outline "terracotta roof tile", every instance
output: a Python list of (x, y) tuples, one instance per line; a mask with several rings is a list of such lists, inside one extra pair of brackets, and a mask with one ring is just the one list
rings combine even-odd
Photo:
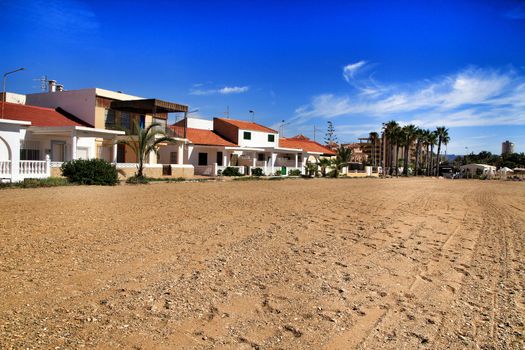
[(302, 135), (298, 135), (298, 136), (290, 138), (286, 138), (280, 137), (279, 140), (279, 147), (286, 148), (291, 148), (302, 149), (307, 152), (313, 152), (322, 153), (326, 155), (335, 155), (336, 152)]
[[(20, 104), (6, 102), (4, 106), (4, 119), (7, 119), (31, 122), (31, 126), (46, 126), (50, 127), (61, 126), (90, 126), (90, 125), (67, 113), (61, 114), (57, 110), (53, 109)], [(68, 114), (68, 116), (63, 114)]]
[(198, 129), (192, 128), (187, 128), (186, 136), (188, 140), (189, 139), (191, 143), (199, 145), (225, 146), (237, 146), (237, 145), (225, 139), (213, 131), (209, 130)]
[(232, 119), (226, 118), (214, 118), (235, 126), (241, 129), (253, 131), (259, 131), (278, 134), (278, 132), (272, 129), (262, 125), (256, 123), (239, 120)]

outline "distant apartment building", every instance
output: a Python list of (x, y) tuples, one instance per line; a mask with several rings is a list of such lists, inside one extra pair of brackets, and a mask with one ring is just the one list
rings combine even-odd
[(510, 154), (515, 153), (515, 145), (513, 142), (506, 140), (506, 141), (502, 143), (502, 149), (501, 154)]

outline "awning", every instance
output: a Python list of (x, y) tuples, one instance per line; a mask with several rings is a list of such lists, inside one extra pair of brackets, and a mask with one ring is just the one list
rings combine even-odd
[(146, 114), (165, 113), (184, 112), (188, 112), (188, 106), (166, 101), (161, 100), (157, 99), (137, 99), (139, 100), (115, 101), (111, 102), (110, 106), (112, 110), (113, 109), (123, 111)]

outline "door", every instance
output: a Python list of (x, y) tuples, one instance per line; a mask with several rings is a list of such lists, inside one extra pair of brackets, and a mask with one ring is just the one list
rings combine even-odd
[(218, 166), (222, 166), (223, 164), (223, 152), (217, 152), (217, 164)]
[(203, 166), (208, 165), (208, 154), (206, 153), (199, 153), (198, 156), (198, 164), (199, 166)]
[(65, 141), (51, 141), (51, 160), (57, 162), (64, 162), (66, 157), (65, 156), (65, 150), (66, 146)]
[(125, 163), (125, 145), (123, 144), (118, 144), (117, 147), (117, 163)]

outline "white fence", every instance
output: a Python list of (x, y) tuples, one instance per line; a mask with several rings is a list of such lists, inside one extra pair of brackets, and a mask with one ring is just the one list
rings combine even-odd
[(19, 174), (22, 179), (29, 178), (46, 178), (50, 176), (50, 163), (47, 159), (43, 161), (20, 161)]
[(11, 161), (0, 161), (0, 178), (11, 178)]
[(46, 160), (39, 161), (33, 160), (23, 160), (18, 162), (18, 164), (11, 161), (0, 161), (0, 179), (6, 179), (12, 182), (16, 182), (31, 178), (35, 179), (48, 178), (51, 174), (51, 163), (47, 155)]

